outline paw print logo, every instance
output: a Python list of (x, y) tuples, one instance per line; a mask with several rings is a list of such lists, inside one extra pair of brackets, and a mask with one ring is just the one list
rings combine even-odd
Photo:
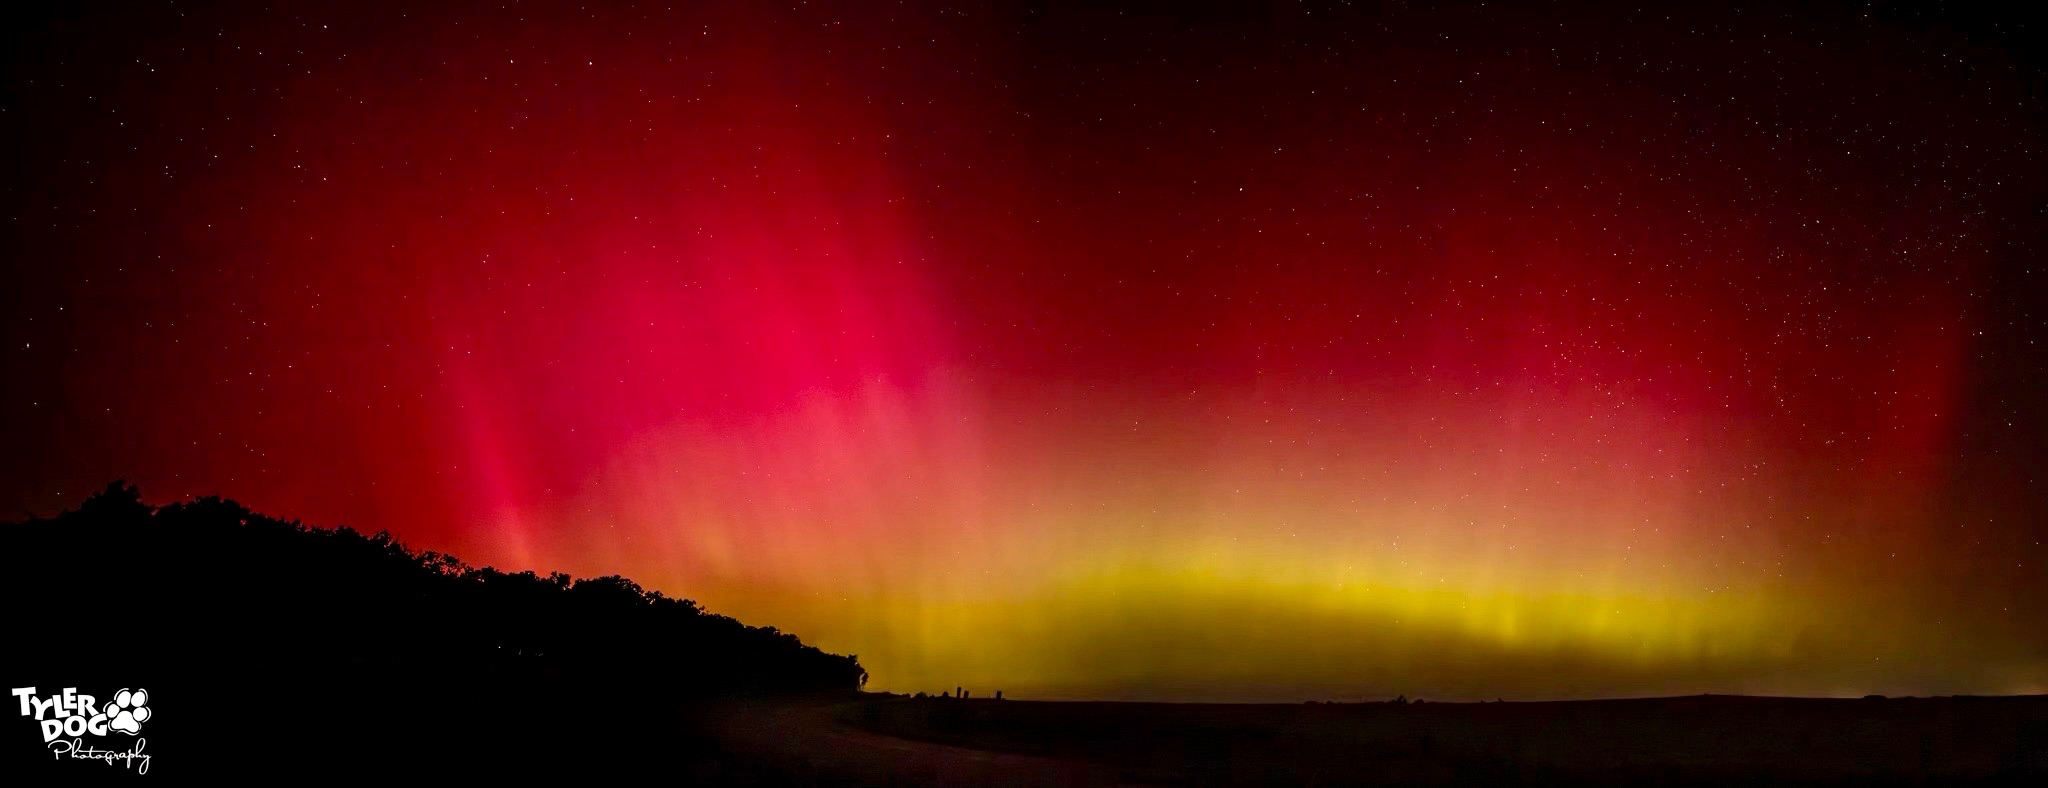
[(140, 729), (140, 724), (150, 718), (151, 712), (146, 706), (148, 695), (145, 689), (121, 689), (105, 706), (103, 711), (108, 720), (108, 728), (136, 736)]

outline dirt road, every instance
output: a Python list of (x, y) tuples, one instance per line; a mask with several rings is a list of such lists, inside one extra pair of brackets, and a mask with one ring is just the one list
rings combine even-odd
[(835, 720), (831, 703), (802, 703), (794, 704), (745, 704), (719, 708), (714, 723), (721, 746), (746, 763), (772, 764), (775, 771), (801, 784), (828, 785), (972, 786), (1101, 786), (1121, 784), (1115, 770), (1100, 765), (978, 750), (906, 740), (865, 731)]

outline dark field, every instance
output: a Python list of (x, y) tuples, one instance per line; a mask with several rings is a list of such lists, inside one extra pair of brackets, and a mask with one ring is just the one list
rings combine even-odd
[(2048, 696), (1875, 699), (1799, 699), (1716, 696), (1580, 702), (1241, 705), (1041, 702), (880, 697), (835, 708), (838, 722), (900, 738), (1108, 767), (1119, 781), (1162, 784), (1300, 785), (1525, 784), (2047, 784), (2048, 775)]

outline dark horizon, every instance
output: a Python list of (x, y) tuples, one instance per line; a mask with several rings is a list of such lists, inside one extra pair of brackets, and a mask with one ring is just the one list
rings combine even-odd
[[(17, 522), (0, 522), (0, 531), (19, 540), (23, 533), (45, 532), (44, 538), (99, 539), (110, 547), (144, 533), (154, 552), (192, 537), (218, 538), (219, 532), (194, 531), (191, 522), (210, 529), (239, 522), (243, 528), (270, 529), (362, 540), (394, 553), (402, 563), (434, 568), (435, 573), (498, 582), (521, 579), (541, 587), (558, 586), (562, 589), (618, 586), (659, 602), (679, 604), (691, 615), (741, 625), (686, 598), (668, 595), (616, 573), (583, 577), (547, 570), (502, 571), (489, 565), (471, 565), (455, 555), (414, 549), (384, 529), (365, 531), (346, 525), (309, 524), (249, 510), (231, 498), (208, 496), (158, 506), (146, 503), (141, 490), (118, 479), (83, 501), (83, 505), (48, 517), (36, 516)], [(1482, 693), (1464, 696), (1413, 690), (1383, 692), (1359, 691), (1296, 699), (1281, 699), (1285, 691), (1253, 688), (1236, 696), (1227, 693), (1204, 696), (1202, 687), (1169, 688), (1161, 694), (1134, 693), (1086, 695), (1037, 694), (991, 697), (1005, 686), (1000, 682), (984, 687), (963, 686), (878, 692), (882, 697), (952, 698), (955, 691), (981, 692), (973, 700), (1154, 706), (1197, 705), (1236, 705), (1240, 706), (1453, 704), (1654, 702), (1711, 699), (1742, 701), (1953, 700), (2045, 697), (2048, 693), (1891, 695), (1852, 691), (1834, 695), (1765, 695), (1703, 691), (1666, 694), (1537, 697)], [(18, 550), (25, 555), (46, 555), (61, 551), (46, 545)], [(858, 681), (842, 682), (838, 689), (863, 689), (868, 679), (864, 669)], [(27, 580), (19, 583), (24, 590), (41, 581)]]

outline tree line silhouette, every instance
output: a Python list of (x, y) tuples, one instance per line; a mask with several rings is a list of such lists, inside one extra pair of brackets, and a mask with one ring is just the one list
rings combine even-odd
[(291, 658), (331, 664), (482, 663), (524, 662), (567, 671), (592, 670), (720, 691), (857, 690), (867, 678), (856, 657), (826, 653), (774, 628), (749, 626), (616, 575), (577, 579), (563, 573), (507, 572), (467, 565), (450, 554), (410, 549), (386, 532), (366, 535), (348, 527), (319, 528), (258, 514), (233, 501), (211, 496), (154, 508), (143, 503), (138, 489), (116, 481), (72, 511), (5, 527), (9, 569), (10, 599), (62, 600), (35, 632), (70, 629), (63, 621), (90, 610), (90, 619), (128, 631), (129, 651), (152, 648), (146, 637), (234, 655), (237, 660)]
[[(136, 488), (117, 481), (67, 513), (0, 525), (0, 615), (9, 637), (9, 685), (110, 694), (122, 687), (148, 687), (154, 716), (141, 733), (163, 756), (151, 773), (303, 774), (306, 763), (369, 775), (399, 770), (525, 776), (534, 768), (591, 769), (590, 753), (658, 748), (670, 758), (715, 765), (722, 757), (708, 738), (685, 729), (690, 710), (767, 695), (856, 691), (868, 677), (856, 657), (827, 653), (775, 628), (750, 626), (618, 576), (584, 578), (473, 567), (448, 554), (412, 550), (389, 534), (317, 527), (259, 514), (229, 499), (206, 497), (156, 507), (145, 504)], [(31, 735), (4, 738), (3, 759), (41, 769), (49, 757)], [(33, 731), (32, 720), (8, 726)]]

